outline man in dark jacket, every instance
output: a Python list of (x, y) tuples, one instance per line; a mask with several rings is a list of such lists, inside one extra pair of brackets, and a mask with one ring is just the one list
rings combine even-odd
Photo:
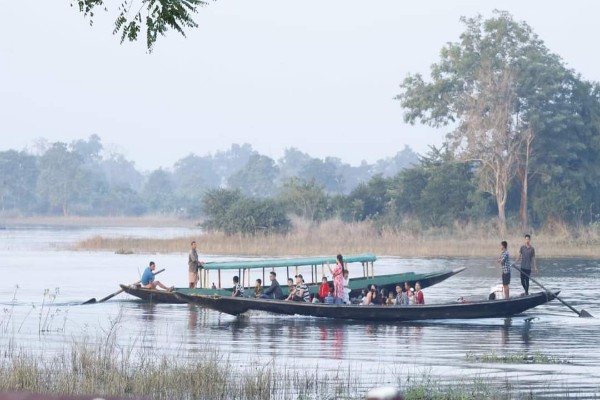
[(276, 278), (276, 272), (272, 271), (269, 276), (271, 284), (267, 289), (265, 289), (263, 294), (260, 298), (267, 299), (280, 299), (284, 298), (281, 287)]

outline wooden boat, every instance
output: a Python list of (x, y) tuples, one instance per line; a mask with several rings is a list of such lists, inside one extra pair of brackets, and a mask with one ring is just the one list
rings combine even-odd
[(227, 296), (188, 295), (180, 293), (175, 293), (176, 297), (183, 301), (232, 315), (239, 315), (251, 310), (268, 312), (277, 314), (294, 315), (350, 320), (395, 322), (408, 321), (452, 319), (497, 318), (512, 316), (546, 303), (555, 298), (560, 292), (539, 292), (525, 296), (499, 300), (486, 300), (471, 302), (458, 302), (442, 304), (434, 304), (403, 306), (372, 306), (350, 305), (332, 305), (276, 300), (267, 300), (243, 298)]
[[(266, 279), (268, 272), (278, 269), (285, 269), (281, 271), (277, 271), (283, 294), (287, 296), (289, 290), (285, 283), (286, 279), (302, 273), (312, 295), (318, 292), (320, 282), (319, 277), (326, 276), (329, 271), (324, 267), (328, 264), (335, 264), (337, 258), (333, 257), (321, 257), (257, 260), (226, 262), (216, 262), (206, 263), (201, 271), (200, 287), (192, 289), (185, 287), (175, 288), (174, 292), (167, 292), (143, 289), (139, 286), (127, 285), (120, 285), (124, 291), (145, 301), (168, 303), (180, 303), (173, 293), (226, 296), (231, 294), (232, 288), (222, 288), (221, 271), (236, 271), (248, 294), (254, 290), (254, 279), (261, 277), (264, 283), (268, 283)], [(380, 289), (395, 290), (395, 284), (408, 282), (413, 286), (418, 281), (424, 289), (438, 283), (464, 270), (464, 267), (451, 270), (444, 270), (421, 274), (412, 272), (384, 275), (375, 275), (374, 263), (377, 259), (375, 255), (368, 253), (364, 254), (344, 256), (344, 264), (361, 263), (363, 276), (349, 279), (350, 297), (355, 297), (359, 295), (362, 289), (374, 283)], [(209, 286), (211, 271), (217, 272), (217, 285), (213, 288)], [(356, 267), (350, 267), (354, 272)]]
[[(355, 297), (359, 295), (362, 289), (374, 283), (379, 288), (384, 288), (389, 291), (395, 289), (395, 285), (399, 283), (409, 282), (412, 287), (418, 281), (424, 289), (425, 288), (439, 283), (464, 270), (466, 268), (463, 267), (452, 270), (444, 270), (428, 273), (419, 274), (412, 272), (367, 277), (351, 278), (349, 281), (350, 297)], [(227, 296), (231, 295), (232, 288), (195, 288), (193, 289), (180, 287), (171, 292), (156, 290), (151, 290), (142, 288), (138, 285), (125, 285), (121, 284), (120, 287), (127, 293), (148, 302), (163, 303), (182, 303), (182, 301), (176, 298), (174, 294), (179, 293), (190, 295), (212, 295)], [(316, 283), (309, 285), (309, 291), (314, 295), (318, 294), (319, 287)], [(286, 285), (281, 285), (282, 291), (285, 296), (289, 293), (289, 289)], [(253, 293), (253, 287), (245, 289), (247, 294)]]

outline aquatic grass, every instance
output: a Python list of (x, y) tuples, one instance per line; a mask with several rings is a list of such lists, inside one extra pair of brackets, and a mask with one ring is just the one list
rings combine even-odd
[(129, 249), (120, 248), (115, 251), (115, 254), (122, 255), (130, 255), (134, 254), (134, 251)]
[(2, 317), (0, 320), (0, 332), (7, 333), (13, 319), (14, 309), (17, 302), (17, 293), (19, 286), (15, 284), (15, 289), (13, 293), (13, 296), (8, 306), (3, 307), (2, 312)]
[(466, 354), (466, 359), (471, 362), (488, 363), (498, 363), (521, 364), (570, 364), (571, 360), (562, 359), (551, 355), (540, 353), (535, 353), (531, 354), (525, 353), (518, 353), (498, 354), (494, 353), (478, 354), (470, 352)]
[[(43, 333), (64, 331), (64, 327), (67, 319), (67, 311), (63, 311), (63, 309), (54, 306), (55, 301), (60, 292), (60, 288), (56, 287), (52, 293), (49, 289), (45, 289), (43, 295), (42, 303), (41, 303), (38, 315), (38, 333), (41, 334)], [(60, 315), (64, 315), (63, 322), (63, 328), (53, 327), (54, 322)], [(31, 305), (34, 310), (36, 305)]]
[[(200, 252), (206, 254), (247, 255), (269, 255), (273, 256), (294, 255), (315, 255), (330, 254), (341, 251), (347, 254), (370, 252), (380, 255), (412, 257), (420, 256), (435, 257), (451, 256), (462, 257), (486, 257), (497, 252), (498, 240), (497, 231), (487, 224), (458, 226), (450, 228), (441, 228), (422, 230), (415, 230), (400, 228), (379, 227), (369, 221), (346, 223), (339, 220), (330, 220), (317, 224), (295, 219), (293, 231), (285, 234), (246, 235), (242, 234), (227, 235), (219, 232), (210, 232), (191, 237), (160, 239), (128, 237), (110, 237), (96, 236), (77, 243), (70, 248), (74, 250), (99, 251), (109, 250), (117, 252), (124, 249), (136, 253), (170, 253), (187, 252), (191, 240), (197, 240)], [(550, 228), (534, 233), (534, 245), (544, 249), (544, 257), (600, 257), (600, 233), (588, 227), (583, 227), (575, 232), (565, 232)], [(508, 234), (506, 238), (514, 252), (523, 240), (522, 235), (518, 230)]]
[[(40, 359), (23, 348), (0, 361), (0, 391), (22, 391), (66, 395), (94, 394), (100, 396), (139, 396), (150, 399), (192, 399), (196, 400), (213, 399), (285, 399), (306, 400), (363, 399), (369, 388), (360, 387), (360, 371), (346, 369), (330, 372), (320, 372), (316, 370), (293, 370), (274, 361), (265, 365), (252, 362), (242, 365), (231, 362), (223, 355), (208, 347), (202, 349), (197, 357), (182, 357), (182, 355), (158, 356), (150, 349), (137, 346), (138, 340), (144, 342), (149, 338), (139, 338), (132, 344), (125, 346), (118, 344), (117, 328), (108, 328), (108, 337), (98, 336), (93, 340), (89, 338), (80, 339), (53, 356)], [(400, 388), (407, 400), (442, 400), (536, 398), (536, 393), (525, 387), (521, 388), (510, 380), (499, 381), (481, 377), (459, 379), (448, 382), (431, 375), (429, 371), (415, 371), (409, 374), (392, 373), (382, 377), (371, 387), (389, 385), (389, 378), (395, 379), (394, 385)]]

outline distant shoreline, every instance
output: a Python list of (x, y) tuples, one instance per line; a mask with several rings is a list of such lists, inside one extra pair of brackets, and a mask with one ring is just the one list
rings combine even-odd
[[(458, 229), (453, 232), (435, 232), (413, 233), (401, 231), (379, 231), (371, 223), (346, 223), (336, 220), (323, 222), (319, 225), (297, 225), (292, 232), (285, 234), (249, 235), (236, 234), (232, 235), (216, 232), (203, 233), (194, 236), (163, 239), (126, 237), (119, 238), (96, 236), (75, 244), (71, 249), (87, 251), (112, 251), (123, 254), (140, 253), (173, 253), (188, 252), (191, 240), (197, 241), (200, 254), (252, 256), (312, 256), (321, 255), (373, 253), (379, 256), (418, 257), (487, 257), (494, 263), (500, 252), (500, 237), (495, 235), (493, 231), (483, 228)], [(574, 257), (600, 259), (600, 239), (596, 233), (580, 232), (576, 236), (563, 232), (533, 234), (532, 243), (539, 259), (548, 258)], [(517, 233), (507, 235), (511, 259), (516, 259), (520, 247), (523, 243), (523, 236)]]
[(71, 216), (66, 217), (62, 216), (34, 216), (30, 217), (0, 217), (0, 226), (30, 226), (34, 225), (53, 226), (78, 226), (113, 227), (179, 227), (188, 228), (196, 227), (199, 221), (197, 220), (173, 217), (155, 216), (131, 217), (93, 217)]

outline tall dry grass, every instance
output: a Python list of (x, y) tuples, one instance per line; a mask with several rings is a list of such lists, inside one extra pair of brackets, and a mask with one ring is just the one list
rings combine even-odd
[(111, 333), (107, 338), (94, 341), (85, 340), (73, 343), (70, 347), (52, 357), (39, 358), (23, 350), (11, 352), (0, 359), (0, 393), (17, 391), (66, 395), (85, 395), (126, 397), (137, 396), (149, 399), (215, 400), (238, 399), (242, 400), (333, 399), (364, 399), (367, 391), (374, 386), (395, 385), (403, 391), (406, 399), (465, 399), (470, 398), (502, 399), (510, 398), (521, 390), (531, 390), (525, 387), (487, 380), (465, 378), (454, 382), (446, 382), (433, 378), (427, 371), (401, 372), (388, 365), (381, 365), (382, 373), (375, 374), (375, 381), (366, 387), (362, 381), (361, 374), (351, 369), (339, 369), (335, 372), (325, 372), (310, 368), (301, 371), (285, 368), (286, 357), (265, 365), (250, 363), (245, 366), (230, 362), (223, 356), (207, 348), (196, 358), (172, 356), (156, 356), (152, 350), (142, 350), (135, 346), (119, 346)]
[[(86, 250), (107, 250), (124, 253), (131, 252), (141, 253), (150, 252), (170, 253), (187, 251), (192, 240), (197, 240), (200, 252), (207, 254), (275, 256), (288, 255), (319, 255), (339, 253), (352, 254), (370, 252), (380, 255), (410, 257), (482, 257), (498, 254), (500, 240), (508, 240), (511, 254), (516, 254), (523, 241), (522, 233), (515, 231), (503, 238), (498, 235), (496, 229), (490, 225), (474, 225), (456, 226), (452, 228), (420, 230), (409, 225), (400, 229), (379, 228), (370, 222), (345, 223), (339, 220), (330, 220), (317, 224), (295, 219), (293, 231), (286, 234), (248, 235), (239, 234), (229, 235), (222, 233), (205, 233), (196, 237), (181, 237), (169, 239), (125, 238), (113, 238), (97, 236), (77, 243), (73, 249)], [(600, 257), (600, 232), (596, 227), (581, 228), (574, 231), (565, 225), (555, 224), (532, 234), (532, 241), (539, 257)]]

